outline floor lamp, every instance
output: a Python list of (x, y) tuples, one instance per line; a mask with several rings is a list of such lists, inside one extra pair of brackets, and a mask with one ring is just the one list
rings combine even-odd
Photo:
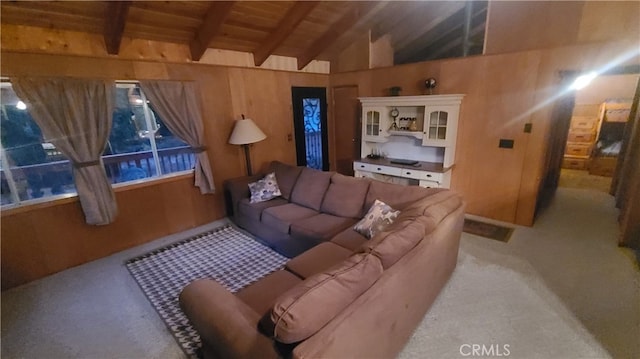
[(229, 139), (229, 144), (242, 145), (244, 149), (246, 163), (247, 173), (250, 177), (252, 174), (252, 169), (250, 155), (249, 145), (264, 140), (266, 136), (251, 119), (246, 119), (243, 114), (241, 119), (236, 121), (231, 135)]

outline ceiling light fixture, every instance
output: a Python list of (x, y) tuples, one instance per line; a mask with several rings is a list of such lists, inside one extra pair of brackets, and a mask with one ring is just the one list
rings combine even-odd
[(590, 82), (598, 76), (599, 75), (595, 72), (593, 71), (586, 74), (577, 77), (574, 81), (570, 87), (571, 89), (578, 90), (585, 88)]

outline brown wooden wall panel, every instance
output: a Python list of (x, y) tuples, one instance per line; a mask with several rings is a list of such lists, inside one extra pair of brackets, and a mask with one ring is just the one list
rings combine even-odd
[[(214, 203), (220, 201), (219, 195), (200, 195), (198, 189), (193, 187), (193, 177), (187, 176), (176, 180), (115, 193), (119, 209), (119, 214), (115, 222), (106, 226), (91, 226), (84, 223), (84, 216), (77, 201), (11, 214), (3, 214), (1, 231), (2, 241), (2, 289), (6, 289), (140, 244), (174, 233), (201, 225), (224, 216), (222, 209)], [(203, 212), (204, 215), (194, 216), (195, 212)]]
[(86, 57), (20, 53), (2, 51), (1, 76), (59, 76), (126, 79), (153, 79), (194, 81), (199, 86), (205, 134), (217, 192), (213, 195), (201, 195), (198, 188), (193, 187), (193, 177), (175, 179), (143, 187), (118, 191), (116, 195), (120, 213), (116, 221), (108, 226), (87, 226), (78, 202), (64, 203), (17, 213), (5, 212), (2, 216), (2, 289), (8, 288), (174, 233), (225, 217), (221, 187), (224, 180), (246, 174), (242, 148), (227, 143), (234, 121), (242, 114), (253, 118), (267, 135), (267, 139), (254, 145), (252, 149), (254, 169), (265, 168), (272, 159), (295, 164), (295, 143), (287, 140), (287, 134), (292, 133), (291, 86), (329, 87), (329, 76), (324, 75), (179, 63), (165, 63)]

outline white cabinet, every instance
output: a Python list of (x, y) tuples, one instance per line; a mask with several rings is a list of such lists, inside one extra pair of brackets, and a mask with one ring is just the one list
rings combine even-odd
[[(359, 97), (362, 105), (362, 137), (361, 156), (364, 157), (371, 153), (385, 152), (382, 144), (393, 141), (394, 136), (402, 136), (416, 139), (416, 144), (404, 145), (405, 149), (399, 149), (400, 145), (394, 144), (393, 148), (395, 152), (394, 157), (413, 159), (423, 161), (434, 162), (433, 158), (419, 158), (421, 153), (426, 152), (415, 147), (432, 147), (439, 155), (437, 162), (443, 164), (444, 168), (451, 168), (455, 162), (455, 154), (459, 109), (464, 95), (427, 95), (423, 96)], [(393, 110), (395, 117), (391, 115)]]
[[(360, 98), (362, 105), (362, 139), (361, 154), (362, 160), (353, 162), (356, 177), (366, 177), (393, 183), (410, 184), (426, 187), (442, 187), (449, 188), (454, 164), (459, 111), (463, 95), (429, 95), (423, 96), (365, 97)], [(391, 161), (391, 159), (404, 159), (413, 161), (416, 165), (398, 165), (398, 161)], [(389, 158), (372, 157), (366, 158), (370, 154), (381, 154)]]

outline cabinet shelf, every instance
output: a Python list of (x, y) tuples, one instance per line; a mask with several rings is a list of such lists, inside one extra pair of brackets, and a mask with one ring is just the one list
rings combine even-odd
[(396, 130), (389, 130), (388, 133), (390, 135), (403, 136), (407, 136), (416, 138), (421, 140), (423, 137), (423, 132), (421, 131), (416, 131)]

